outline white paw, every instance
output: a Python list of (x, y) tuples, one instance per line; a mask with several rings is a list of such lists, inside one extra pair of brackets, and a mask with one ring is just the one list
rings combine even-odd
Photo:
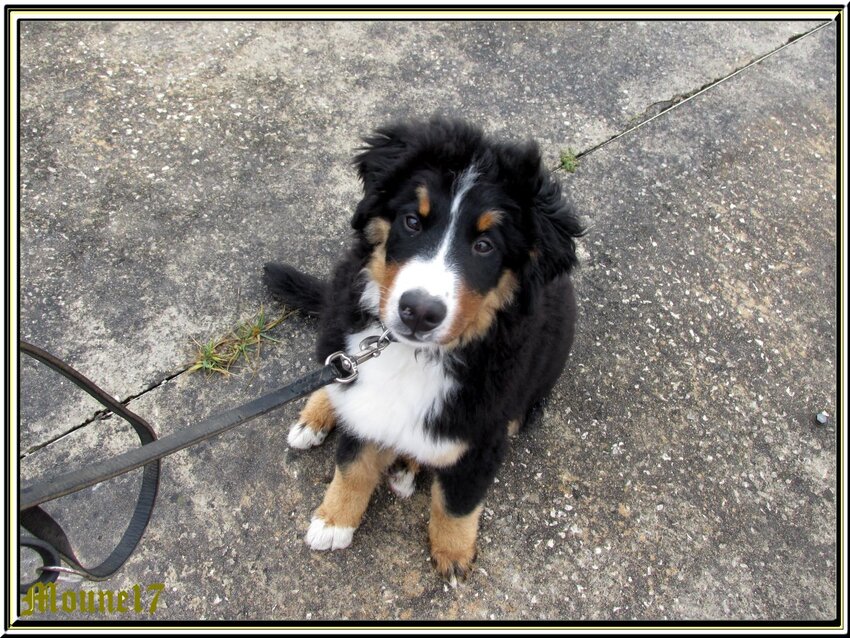
[(314, 550), (332, 550), (343, 549), (347, 547), (351, 544), (355, 528), (351, 527), (339, 527), (326, 525), (324, 521), (320, 518), (313, 518), (310, 526), (305, 537), (305, 542)]
[(415, 490), (415, 474), (407, 469), (401, 469), (388, 475), (388, 484), (391, 490), (398, 496), (405, 499), (411, 497)]
[(321, 430), (317, 432), (300, 422), (291, 426), (288, 435), (287, 440), (290, 447), (300, 449), (308, 449), (312, 447), (320, 445), (325, 439), (327, 435), (327, 431)]

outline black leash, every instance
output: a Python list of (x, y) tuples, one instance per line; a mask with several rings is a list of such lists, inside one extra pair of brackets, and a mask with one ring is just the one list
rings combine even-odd
[[(49, 353), (31, 344), (20, 341), (20, 350), (59, 372), (116, 414), (127, 420), (134, 427), (142, 445), (119, 455), (48, 480), (32, 483), (19, 490), (20, 524), (36, 537), (21, 537), (20, 544), (37, 551), (43, 562), (37, 582), (55, 582), (59, 572), (76, 573), (92, 580), (105, 580), (123, 565), (135, 549), (150, 519), (158, 490), (161, 458), (218, 435), (333, 382), (350, 383), (357, 377), (357, 365), (377, 356), (390, 344), (389, 332), (385, 332), (379, 337), (366, 338), (360, 345), (361, 353), (352, 357), (340, 351), (329, 356), (323, 367), (277, 390), (245, 404), (208, 418), (163, 438), (157, 438), (154, 430), (146, 421), (122, 405), (84, 376)], [(101, 564), (94, 567), (84, 567), (77, 558), (64, 531), (58, 523), (38, 505), (75, 492), (143, 466), (144, 470), (139, 497), (131, 520), (119, 544)], [(60, 567), (59, 555), (74, 569)], [(34, 583), (22, 585), (22, 594)]]
[(151, 462), (218, 435), (324, 386), (335, 380), (339, 373), (333, 365), (326, 366), (284, 387), (245, 404), (208, 418), (168, 436), (147, 442), (141, 446), (102, 461), (62, 475), (56, 478), (22, 488), (20, 494), (20, 509), (27, 509), (47, 501), (64, 496), (138, 468)]
[[(42, 565), (37, 582), (54, 582), (63, 569), (60, 565), (59, 555), (79, 573), (93, 580), (105, 579), (120, 568), (135, 549), (150, 519), (159, 485), (160, 464), (158, 460), (150, 463), (144, 470), (139, 496), (131, 519), (118, 545), (102, 563), (93, 567), (84, 567), (75, 554), (63, 529), (39, 504), (75, 490), (71, 489), (51, 497), (49, 491), (44, 498), (34, 500), (24, 497), (25, 487), (19, 495), (20, 524), (36, 537), (21, 537), (20, 544), (36, 551), (42, 559)], [(155, 432), (146, 421), (128, 409), (84, 376), (49, 353), (27, 342), (19, 341), (20, 351), (38, 360), (63, 375), (106, 407), (129, 422), (136, 432), (143, 446), (157, 439)], [(21, 587), (24, 593), (33, 583), (29, 583)], [(39, 488), (49, 487), (42, 483), (34, 487)]]

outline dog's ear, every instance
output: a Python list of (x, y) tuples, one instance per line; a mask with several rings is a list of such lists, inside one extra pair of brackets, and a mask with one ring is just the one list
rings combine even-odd
[(408, 151), (410, 134), (409, 127), (402, 124), (395, 124), (377, 129), (374, 134), (363, 138), (364, 146), (360, 148), (353, 161), (363, 185), (364, 197), (358, 205), (351, 222), (353, 228), (358, 231), (362, 231), (370, 219), (378, 214), (385, 190), (385, 185), (390, 178), (399, 168)]
[(542, 164), (539, 148), (533, 143), (502, 148), (502, 167), (509, 172), (514, 192), (522, 208), (523, 226), (528, 248), (528, 258), (521, 270), (521, 284), (520, 302), (522, 309), (530, 309), (542, 288), (558, 276), (569, 273), (578, 263), (576, 252), (575, 238), (582, 236), (585, 232), (571, 204), (564, 199), (559, 184)]

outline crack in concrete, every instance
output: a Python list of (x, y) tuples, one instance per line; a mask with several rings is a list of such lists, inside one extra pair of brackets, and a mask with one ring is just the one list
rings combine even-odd
[[(712, 80), (689, 92), (675, 95), (669, 99), (656, 102), (647, 107), (643, 112), (630, 120), (634, 123), (624, 130), (617, 133), (602, 142), (576, 154), (576, 159), (580, 159), (635, 131), (659, 117), (666, 114), (681, 105), (743, 72), (799, 41), (810, 36), (831, 25), (834, 21), (828, 21), (806, 32), (790, 36), (783, 44), (739, 67), (723, 77)], [(560, 170), (560, 166), (554, 170)]]
[[(22, 460), (73, 433), (95, 422), (110, 419), (115, 414), (110, 410), (105, 408), (95, 412), (93, 415), (79, 424), (71, 427), (65, 431), (58, 434), (47, 440), (29, 447), (20, 453), (19, 460)], [(176, 378), (190, 370), (188, 365), (148, 385), (139, 392), (131, 395), (119, 401), (122, 405), (126, 406), (132, 401), (139, 398), (163, 385), (163, 384)], [(143, 419), (146, 418), (142, 415), (138, 415)]]

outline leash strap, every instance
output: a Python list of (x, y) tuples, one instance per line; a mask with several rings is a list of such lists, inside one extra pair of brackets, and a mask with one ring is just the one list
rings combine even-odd
[[(277, 390), (245, 404), (208, 418), (163, 438), (158, 438), (150, 425), (111, 397), (85, 377), (48, 353), (28, 343), (20, 341), (20, 350), (54, 368), (111, 410), (131, 423), (142, 442), (141, 446), (100, 462), (63, 474), (57, 478), (29, 484), (19, 491), (20, 523), (44, 543), (32, 543), (35, 539), (21, 538), (21, 545), (34, 548), (45, 561), (38, 582), (56, 581), (56, 571), (64, 571), (56, 562), (47, 563), (48, 551), (42, 547), (45, 542), (85, 577), (95, 580), (106, 579), (121, 567), (136, 547), (150, 519), (158, 489), (161, 458), (213, 437), (331, 383), (348, 373), (331, 363)], [(139, 498), (132, 518), (119, 544), (106, 560), (96, 567), (84, 568), (77, 559), (61, 526), (37, 505), (86, 488), (145, 465)]]
[[(145, 467), (139, 494), (132, 517), (119, 543), (107, 558), (95, 567), (84, 567), (76, 556), (63, 529), (50, 515), (37, 505), (54, 497), (45, 498), (36, 502), (28, 503), (26, 498), (20, 498), (20, 524), (37, 538), (23, 537), (20, 544), (38, 551), (44, 565), (36, 582), (52, 582), (56, 580), (60, 566), (57, 554), (61, 556), (80, 573), (93, 580), (105, 579), (120, 568), (136, 548), (151, 517), (159, 485), (160, 464), (157, 459)], [(123, 418), (131, 424), (143, 446), (156, 440), (155, 431), (146, 421), (115, 400), (86, 377), (46, 351), (20, 340), (20, 350), (55, 370), (67, 378), (117, 415)]]

